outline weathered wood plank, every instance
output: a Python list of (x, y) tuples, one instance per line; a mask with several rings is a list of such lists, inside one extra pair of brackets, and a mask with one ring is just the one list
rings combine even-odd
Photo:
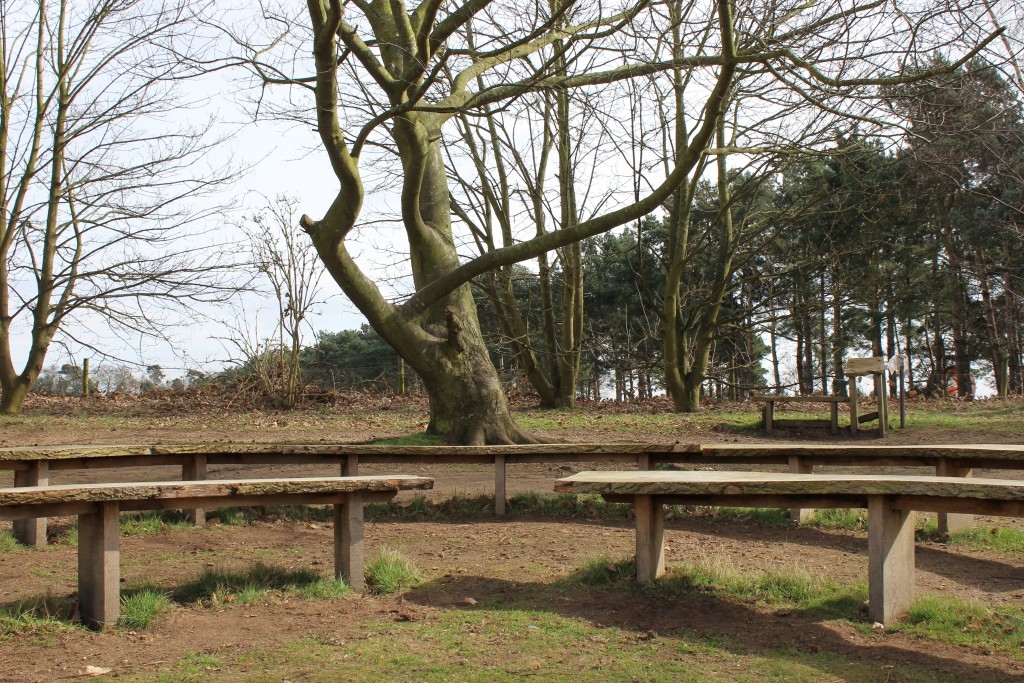
[(323, 494), (371, 491), (390, 491), (432, 488), (433, 482), (431, 478), (409, 475), (372, 476), (323, 478), (221, 480), (193, 482), (153, 482), (102, 484), (82, 484), (40, 487), (0, 488), (0, 506), (84, 502), (151, 500), (207, 499), (278, 494)]
[(868, 358), (851, 358), (847, 360), (846, 370), (846, 374), (858, 374), (863, 375), (883, 372), (885, 368), (885, 359), (880, 357), (870, 357)]
[(613, 472), (582, 472), (556, 481), (556, 491), (574, 493), (645, 495), (808, 495), (882, 495), (935, 496), (983, 500), (1024, 501), (1024, 481), (995, 479), (965, 479), (948, 477), (896, 475), (802, 474), (755, 472), (679, 471), (617, 471)]

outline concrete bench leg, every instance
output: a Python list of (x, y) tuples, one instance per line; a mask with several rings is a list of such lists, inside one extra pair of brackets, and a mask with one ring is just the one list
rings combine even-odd
[[(808, 474), (813, 474), (813, 466), (805, 463), (799, 456), (791, 455), (788, 458), (789, 472), (793, 473)], [(797, 523), (803, 523), (808, 521), (814, 517), (816, 511), (812, 509), (793, 508), (790, 510), (791, 520)]]
[[(16, 539), (22, 544), (28, 546), (45, 546), (47, 541), (47, 517), (19, 520), (13, 521), (13, 532)], [(30, 464), (29, 470), (16, 470), (14, 474), (14, 487), (47, 486), (49, 482), (49, 463), (45, 461), (37, 461)]]
[(97, 512), (90, 514), (81, 514), (78, 518), (79, 531), (78, 548), (78, 586), (81, 620), (87, 627), (96, 630), (115, 625), (120, 615), (119, 520), (119, 508), (117, 502), (97, 503)]
[(506, 513), (506, 461), (504, 455), (494, 455), (495, 475), (495, 483), (494, 506), (496, 516), (504, 516)]
[(915, 564), (914, 525), (912, 511), (890, 509), (886, 496), (869, 496), (868, 507), (869, 519), (868, 542), (869, 564), (869, 618), (873, 621), (887, 624), (906, 613), (913, 601)]
[[(195, 454), (191, 463), (182, 465), (182, 481), (199, 481), (206, 480), (207, 476), (207, 456), (204, 454)], [(184, 514), (191, 522), (197, 526), (204, 526), (206, 522), (206, 518), (205, 509), (200, 509), (196, 508), (183, 510)]]
[[(965, 529), (973, 527), (974, 523), (974, 515), (961, 513), (938, 513), (938, 528), (939, 532), (947, 535)], [(958, 477), (973, 478), (973, 468), (960, 468), (951, 459), (943, 457), (939, 461), (935, 471), (937, 476)]]
[(636, 577), (638, 583), (646, 583), (656, 579), (665, 573), (664, 543), (664, 518), (663, 505), (652, 496), (638, 494), (635, 498), (636, 536)]
[(335, 577), (346, 581), (353, 590), (360, 593), (365, 591), (364, 564), (364, 512), (362, 498), (360, 494), (350, 494), (344, 504), (335, 504), (334, 512)]

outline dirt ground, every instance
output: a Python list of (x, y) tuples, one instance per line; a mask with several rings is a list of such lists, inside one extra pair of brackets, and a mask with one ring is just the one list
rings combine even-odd
[[(632, 553), (633, 533), (626, 522), (518, 518), (511, 520), (369, 523), (366, 532), (368, 549), (392, 545), (413, 558), (426, 575), (427, 585), (398, 598), (349, 597), (338, 602), (274, 601), (218, 610), (187, 606), (170, 612), (146, 632), (68, 633), (42, 639), (19, 637), (0, 642), (0, 681), (47, 681), (78, 677), (86, 665), (110, 667), (119, 678), (159, 671), (188, 653), (241, 651), (309, 638), (358, 639), (361, 624), (382, 620), (428, 620), (441, 609), (464, 609), (465, 598), (500, 594), (514, 604), (576, 569), (584, 559), (598, 554), (625, 558)], [(550, 611), (586, 619), (595, 625), (666, 634), (682, 629), (731, 639), (753, 650), (787, 646), (802, 652), (830, 651), (883, 668), (899, 664), (960, 680), (1024, 680), (1024, 658), (919, 640), (899, 634), (866, 634), (844, 622), (824, 622), (748, 604), (681, 597), (672, 601), (611, 590), (599, 602), (553, 599)], [(236, 527), (217, 526), (122, 539), (122, 574), (126, 587), (149, 583), (171, 589), (208, 566), (243, 567), (265, 558), (285, 567), (330, 569), (333, 533), (323, 525), (271, 521)], [(866, 537), (861, 533), (793, 527), (769, 527), (699, 516), (668, 522), (667, 563), (711, 556), (742, 571), (796, 569), (849, 582), (867, 578)], [(116, 424), (66, 421), (10, 423), (0, 435), (0, 446), (82, 443), (163, 443), (231, 440), (361, 442), (409, 432), (406, 427), (389, 427), (387, 418), (332, 426), (329, 420), (269, 416), (275, 424), (254, 429), (234, 423), (198, 428), (196, 417), (125, 420)], [(921, 542), (917, 548), (918, 593), (952, 594), (987, 605), (1020, 604), (1024, 596), (1024, 558)], [(38, 594), (71, 595), (75, 586), (75, 549), (65, 545), (0, 554), (0, 604), (9, 605)], [(432, 498), (493, 493), (493, 470), (489, 467), (444, 465), (435, 467), (403, 466), (405, 472), (436, 477)], [(509, 466), (507, 492), (551, 492), (554, 479), (568, 472), (564, 466), (548, 464)], [(53, 482), (179, 478), (176, 467), (56, 473)], [(704, 430), (694, 438), (645, 434), (647, 441), (752, 442), (806, 441), (822, 436), (790, 433), (769, 440), (755, 434)], [(210, 478), (334, 475), (334, 468), (260, 466), (247, 468), (211, 467)], [(897, 432), (886, 443), (964, 443), (963, 433), (934, 430)], [(549, 435), (565, 441), (595, 441), (592, 431), (560, 430)], [(986, 441), (1020, 442), (1021, 435), (1003, 432)], [(363, 468), (365, 473), (390, 471), (383, 465)], [(602, 440), (636, 441), (628, 434)], [(210, 673), (214, 679), (234, 679), (233, 675)], [(9, 474), (1, 473), (0, 484), (9, 485)]]

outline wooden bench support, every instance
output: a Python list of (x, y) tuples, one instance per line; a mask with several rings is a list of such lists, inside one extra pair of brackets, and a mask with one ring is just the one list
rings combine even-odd
[(506, 459), (504, 455), (500, 454), (494, 455), (495, 479), (494, 507), (496, 516), (504, 516), (506, 513), (506, 503), (507, 499), (506, 490)]
[[(207, 454), (197, 453), (193, 457), (191, 462), (182, 465), (182, 481), (199, 481), (206, 480), (207, 476)], [(188, 519), (197, 526), (204, 526), (206, 522), (206, 516), (205, 509), (195, 508), (183, 510)]]
[[(47, 541), (47, 517), (32, 519), (21, 519), (13, 521), (13, 532), (17, 541), (27, 546), (45, 546)], [(49, 461), (30, 462), (27, 470), (14, 470), (14, 486), (18, 487), (41, 486), (47, 486), (49, 482)]]
[(120, 615), (120, 589), (119, 508), (116, 502), (96, 503), (97, 512), (90, 514), (81, 514), (78, 518), (78, 577), (80, 613), (83, 624), (98, 631), (115, 625)]
[[(937, 515), (939, 532), (947, 535), (974, 526), (974, 514), (938, 512)], [(936, 466), (936, 476), (968, 477), (973, 478), (973, 468), (961, 468), (951, 458), (942, 457)]]
[(880, 495), (873, 495), (868, 497), (869, 611), (869, 618), (873, 621), (886, 624), (906, 613), (912, 603), (914, 595), (914, 524), (912, 511), (891, 509), (888, 497)]
[(664, 529), (664, 514), (663, 505), (652, 495), (635, 496), (634, 504), (636, 523), (636, 577), (639, 584), (655, 580), (665, 573)]
[(337, 579), (345, 580), (354, 591), (361, 593), (365, 591), (364, 562), (364, 533), (363, 529), (364, 515), (363, 502), (360, 494), (351, 494), (346, 503), (334, 505), (335, 575)]
[[(799, 474), (813, 474), (813, 465), (806, 464), (800, 456), (794, 455), (788, 457), (789, 472)], [(816, 510), (809, 508), (792, 508), (790, 511), (791, 521), (798, 523), (803, 523), (809, 521), (814, 517)]]

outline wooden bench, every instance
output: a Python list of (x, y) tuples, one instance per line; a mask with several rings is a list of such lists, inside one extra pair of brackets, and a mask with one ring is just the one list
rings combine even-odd
[[(197, 444), (29, 447), (0, 448), (0, 470), (13, 470), (15, 487), (47, 485), (51, 472), (124, 467), (180, 466), (183, 480), (206, 480), (209, 466), (274, 464), (281, 465), (328, 465), (340, 468), (341, 476), (355, 476), (361, 464), (493, 464), (495, 480), (495, 512), (504, 515), (506, 504), (506, 465), (526, 463), (604, 462), (635, 463), (638, 469), (649, 470), (660, 464), (785, 465), (794, 473), (811, 473), (816, 466), (836, 465), (866, 467), (901, 465), (931, 467), (940, 476), (972, 476), (974, 468), (1024, 469), (1024, 445), (934, 445), (920, 446), (760, 444), (549, 444), (514, 446), (450, 447), (446, 446), (389, 446), (338, 444)], [(47, 521), (44, 517), (15, 521), (15, 536), (25, 545), (45, 545)], [(942, 531), (952, 531), (971, 525), (970, 516), (941, 513), (938, 522)], [(202, 509), (189, 509), (189, 517), (201, 525), (205, 517)], [(794, 510), (794, 519), (805, 520), (813, 510)]]
[(363, 506), (365, 502), (391, 500), (400, 490), (432, 488), (433, 480), (424, 476), (391, 475), (305, 479), (254, 479), (199, 482), (154, 482), (0, 488), (0, 521), (66, 515), (78, 515), (78, 591), (82, 621), (91, 628), (102, 628), (116, 623), (120, 615), (119, 512), (126, 511), (204, 507), (211, 505), (245, 506), (301, 504), (334, 504), (335, 574), (359, 592), (364, 589), (363, 564)]
[(906, 613), (914, 597), (914, 534), (913, 511), (954, 511), (1016, 517), (1024, 516), (1024, 481), (923, 476), (875, 475), (811, 475), (784, 473), (708, 472), (658, 472), (583, 472), (557, 481), (556, 492), (601, 495), (609, 501), (632, 503), (635, 507), (636, 529), (636, 577), (639, 582), (649, 582), (664, 574), (664, 505), (699, 505), (761, 507), (867, 508), (869, 517), (868, 536), (869, 574), (869, 618), (884, 625)]
[(767, 435), (772, 433), (776, 427), (790, 427), (794, 428), (811, 427), (819, 427), (825, 424), (825, 420), (807, 419), (799, 419), (779, 420), (775, 418), (775, 403), (826, 403), (831, 405), (830, 419), (827, 423), (830, 433), (834, 435), (838, 434), (838, 407), (840, 403), (848, 403), (850, 398), (839, 396), (793, 396), (771, 395), (754, 395), (751, 399), (765, 403), (762, 412), (763, 427)]

